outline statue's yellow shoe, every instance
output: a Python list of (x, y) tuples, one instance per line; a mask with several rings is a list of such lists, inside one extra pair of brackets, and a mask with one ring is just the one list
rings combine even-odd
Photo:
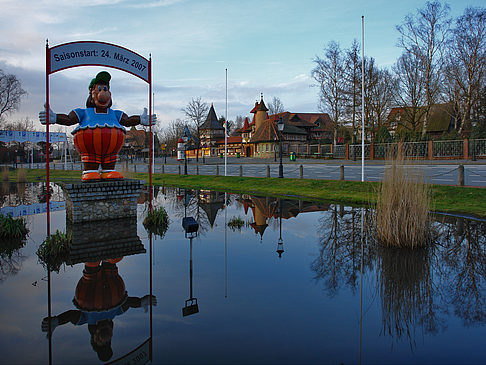
[(116, 171), (112, 171), (108, 172), (102, 172), (101, 177), (103, 179), (123, 179), (123, 175), (120, 172)]

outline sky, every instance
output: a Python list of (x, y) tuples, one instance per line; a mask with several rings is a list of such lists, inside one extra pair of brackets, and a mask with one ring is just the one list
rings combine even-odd
[[(395, 27), (404, 21), (405, 16), (424, 6), (425, 1), (413, 0), (398, 1), (384, 0), (205, 0), (75, 0), (0, 0), (0, 69), (19, 78), (26, 93), (19, 110), (7, 118), (13, 121), (28, 117), (35, 121), (39, 130), (38, 114), (45, 101), (45, 65), (46, 39), (50, 47), (72, 41), (101, 41), (125, 47), (147, 58), (152, 57), (154, 107), (159, 127), (163, 128), (177, 118), (184, 119), (183, 108), (194, 98), (200, 98), (209, 104), (213, 103), (218, 117), (226, 115), (226, 69), (227, 73), (227, 119), (234, 120), (238, 115), (247, 116), (262, 92), (266, 105), (275, 97), (280, 98), (286, 110), (294, 112), (318, 112), (318, 90), (311, 75), (315, 57), (323, 55), (323, 50), (330, 41), (337, 41), (343, 49), (349, 48), (355, 38), (361, 43), (361, 15), (365, 20), (365, 56), (374, 57), (380, 67), (390, 67), (401, 54), (401, 49), (396, 46), (399, 35)], [(69, 69), (50, 75), (50, 104), (55, 113), (69, 113), (72, 109), (85, 106), (89, 82), (100, 70), (106, 70), (112, 74), (111, 85), (113, 108), (122, 110), (129, 115), (140, 114), (148, 104), (149, 89), (146, 83), (131, 75), (115, 69), (89, 66)], [(454, 0), (449, 2), (452, 17), (460, 16), (467, 6), (484, 6), (484, 0)]]

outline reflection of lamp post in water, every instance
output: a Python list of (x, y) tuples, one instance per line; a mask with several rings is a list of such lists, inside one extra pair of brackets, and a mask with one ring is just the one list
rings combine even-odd
[[(189, 263), (190, 281), (190, 298), (185, 301), (185, 305), (182, 310), (183, 317), (191, 315), (199, 312), (197, 301), (197, 298), (193, 297), (193, 284), (192, 279), (193, 275), (192, 262), (192, 241), (195, 236), (196, 238), (199, 226), (196, 220), (192, 217), (186, 217), (186, 211), (185, 216), (182, 221), (182, 225), (184, 229), (186, 238), (189, 238), (190, 242), (190, 259)], [(185, 210), (187, 206), (186, 194), (184, 194), (185, 204)]]
[(279, 237), (277, 245), (277, 249), (276, 252), (278, 253), (279, 257), (280, 258), (281, 258), (283, 253), (284, 253), (283, 243), (282, 236), (282, 203), (280, 197), (279, 199), (279, 221), (280, 219), (279, 228)]

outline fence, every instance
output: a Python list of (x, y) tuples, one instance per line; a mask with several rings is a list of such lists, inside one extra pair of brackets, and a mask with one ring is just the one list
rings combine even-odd
[[(486, 139), (466, 139), (462, 140), (458, 140), (407, 142), (375, 144), (365, 144), (364, 154), (366, 159), (384, 159), (388, 157), (396, 156), (399, 150), (405, 158), (414, 159), (469, 159), (486, 158)], [(282, 153), (287, 156), (291, 153), (295, 153), (298, 157), (311, 158), (333, 158), (350, 160), (353, 159), (361, 159), (363, 153), (361, 144), (337, 144), (339, 145), (325, 144), (287, 143), (282, 143)]]

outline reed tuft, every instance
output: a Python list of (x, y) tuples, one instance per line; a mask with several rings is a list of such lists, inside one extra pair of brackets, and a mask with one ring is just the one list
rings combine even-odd
[(9, 171), (7, 167), (3, 167), (1, 173), (1, 177), (2, 181), (7, 182), (5, 181), (9, 181)]
[(26, 169), (22, 168), (17, 170), (17, 182), (20, 183), (26, 183), (27, 181), (27, 173)]
[(430, 216), (431, 200), (430, 187), (424, 181), (423, 173), (409, 163), (404, 161), (403, 157), (399, 156), (397, 158), (387, 160), (390, 162), (386, 169), (382, 182), (377, 190), (377, 202), (375, 214), (375, 224), (378, 241), (385, 246), (392, 247), (400, 247), (417, 248), (426, 246), (431, 240), (431, 223)]

